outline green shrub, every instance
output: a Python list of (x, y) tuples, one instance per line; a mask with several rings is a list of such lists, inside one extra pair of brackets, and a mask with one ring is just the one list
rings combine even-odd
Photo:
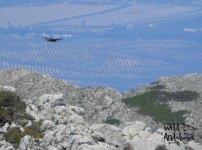
[(32, 136), (33, 137), (37, 139), (42, 138), (43, 138), (44, 134), (44, 133), (40, 131), (40, 128), (42, 121), (38, 121), (40, 122), (32, 122), (34, 123), (30, 126), (26, 127), (24, 127), (24, 131), (22, 133), (19, 127), (14, 127), (9, 129), (5, 135), (5, 140), (9, 142), (16, 148), (18, 147), (22, 138), (26, 135)]
[(18, 95), (13, 92), (7, 91), (0, 91), (0, 126), (2, 126), (6, 123), (16, 122), (19, 123), (24, 121), (25, 120), (33, 120), (33, 118), (25, 112), (26, 106), (25, 102), (22, 101)]
[(163, 102), (166, 101), (170, 100), (179, 101), (191, 101), (196, 99), (200, 96), (199, 95), (197, 92), (187, 91), (169, 92), (165, 91), (151, 90), (152, 91), (148, 91), (140, 95), (139, 95), (129, 98), (123, 100), (126, 104), (131, 105), (143, 105), (156, 102), (159, 101)]
[(16, 149), (20, 143), (21, 139), (26, 135), (29, 135), (37, 139), (43, 137), (43, 132), (40, 131), (40, 127), (42, 123), (42, 120), (35, 122), (33, 120), (34, 120), (30, 115), (26, 114), (26, 103), (23, 101), (21, 99), (18, 95), (13, 92), (7, 91), (0, 91), (0, 126), (2, 126), (6, 123), (10, 123), (14, 122), (22, 126), (26, 126), (24, 125), (27, 124), (28, 120), (31, 120), (32, 122), (32, 125), (27, 127), (24, 127), (24, 132), (21, 132), (20, 128), (18, 127), (10, 128), (4, 136), (6, 141), (10, 142)]
[(175, 122), (179, 122), (183, 123), (185, 121), (184, 114), (188, 111), (182, 111), (172, 112), (171, 110), (165, 102), (169, 100), (182, 101), (189, 101), (197, 99), (199, 96), (199, 94), (197, 92), (187, 91), (171, 92), (155, 90), (151, 90), (142, 94), (128, 98), (122, 100), (124, 103), (131, 107), (138, 107), (140, 108), (139, 113), (144, 114), (142, 115), (147, 115), (153, 118), (156, 122), (160, 122), (164, 124)]
[(147, 115), (153, 118), (156, 122), (160, 122), (164, 124), (166, 124), (176, 122), (183, 123), (185, 122), (185, 118), (183, 116), (186, 112), (187, 111), (182, 111), (172, 112), (170, 108), (169, 109), (168, 105), (164, 104), (150, 104), (152, 105), (147, 105), (143, 107), (141, 107), (141, 108), (138, 112), (144, 115)]
[(27, 135), (31, 136), (37, 139), (42, 138), (43, 138), (44, 134), (44, 133), (33, 129), (32, 127), (25, 127), (24, 130), (26, 130), (22, 133), (22, 137), (25, 137), (23, 136)]
[(15, 128), (10, 128), (5, 135), (5, 140), (9, 142), (16, 148), (17, 148), (20, 143), (22, 136), (22, 135), (21, 131), (19, 127), (13, 127)]
[(146, 92), (140, 95), (135, 96), (128, 98), (122, 100), (123, 102), (130, 106), (138, 106), (142, 107), (140, 106), (150, 105), (152, 104), (157, 100), (158, 94), (156, 91), (150, 91)]
[(106, 124), (109, 124), (119, 126), (121, 122), (120, 120), (110, 117), (108, 117), (105, 121)]
[[(40, 133), (41, 131), (41, 129), (40, 128), (43, 122), (43, 120), (39, 120), (39, 121), (32, 122), (32, 125), (31, 126), (25, 127), (25, 131), (26, 129), (30, 130), (35, 131)], [(35, 137), (34, 135), (33, 137)]]

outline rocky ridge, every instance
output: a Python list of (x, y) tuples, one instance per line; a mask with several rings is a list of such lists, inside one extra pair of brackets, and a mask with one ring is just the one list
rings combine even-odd
[[(202, 75), (195, 74), (182, 77), (164, 78), (150, 85), (135, 91), (131, 91), (124, 94), (110, 88), (79, 88), (62, 81), (53, 78), (47, 75), (37, 73), (23, 70), (14, 70), (12, 71), (0, 71), (0, 89), (16, 92), (23, 97), (27, 105), (26, 112), (32, 116), (36, 121), (43, 120), (40, 130), (44, 132), (44, 135), (42, 139), (36, 139), (28, 135), (23, 137), (19, 145), (19, 149), (25, 150), (30, 149), (41, 149), (54, 150), (58, 149), (77, 150), (137, 150), (142, 149), (155, 150), (162, 149), (175, 150), (191, 149), (198, 150), (202, 149), (201, 145), (192, 141), (187, 143), (177, 142), (168, 142), (163, 139), (164, 130), (157, 128), (162, 127), (153, 121), (151, 117), (144, 116), (137, 113), (135, 108), (130, 108), (120, 101), (123, 97), (130, 97), (144, 92), (157, 85), (163, 85), (167, 91), (176, 91), (189, 90), (196, 91), (201, 94), (202, 79)], [(169, 101), (169, 105), (173, 111), (185, 109), (189, 109), (191, 113), (187, 117), (186, 121), (199, 127), (202, 125), (201, 120), (201, 97), (195, 101), (187, 102), (181, 102)], [(105, 124), (106, 117), (112, 117), (120, 120), (121, 124), (117, 126)], [(7, 149), (14, 149), (10, 143), (6, 142), (2, 135), (0, 137), (0, 146), (2, 150)], [(0, 128), (0, 133), (6, 133), (11, 128), (15, 126), (20, 126), (17, 124), (6, 124)]]
[(189, 112), (186, 116), (186, 123), (194, 126), (198, 128), (197, 134), (199, 139), (200, 143), (202, 143), (202, 108), (202, 75), (200, 74), (188, 74), (184, 76), (167, 77), (163, 77), (159, 80), (155, 82), (154, 82), (149, 85), (142, 88), (130, 91), (124, 94), (123, 97), (131, 97), (145, 92), (149, 90), (153, 87), (160, 86), (163, 88), (163, 91), (173, 92), (180, 91), (191, 91), (196, 92), (200, 95), (199, 96), (196, 100), (192, 101), (189, 101), (181, 102), (170, 99), (167, 103), (172, 110), (174, 112), (182, 110), (185, 110)]
[[(64, 104), (64, 98), (62, 94), (46, 94), (39, 97), (34, 101), (30, 99), (24, 99), (27, 105), (26, 112), (32, 116), (36, 121), (43, 120), (42, 124), (40, 129), (44, 134), (43, 138), (36, 139), (31, 136), (27, 135), (22, 138), (18, 148), (16, 149), (25, 150), (69, 150), (138, 150), (142, 149), (149, 150), (156, 150), (164, 148), (170, 150), (176, 150), (191, 149), (200, 150), (202, 147), (200, 144), (194, 142), (190, 142), (186, 145), (180, 141), (176, 142), (168, 142), (163, 139), (163, 135), (165, 131), (159, 128), (156, 132), (152, 132), (152, 129), (142, 122), (138, 121), (131, 122), (127, 122), (118, 127), (113, 125), (105, 124), (90, 124), (84, 120), (83, 115), (86, 112), (81, 108), (76, 106), (68, 105)], [(2, 150), (10, 150), (15, 149), (9, 142), (5, 141), (1, 135), (0, 148)], [(6, 123), (1, 129), (0, 127), (1, 132), (5, 133), (11, 128), (18, 126), (23, 129), (23, 127), (17, 124), (13, 123), (10, 125)], [(9, 90), (13, 88), (3, 87), (5, 89)], [(29, 122), (26, 126), (30, 126)]]
[(34, 101), (40, 96), (46, 94), (53, 94), (62, 93), (66, 104), (69, 104), (75, 106), (82, 107), (85, 111), (84, 117), (87, 122), (91, 123), (103, 123), (108, 117), (112, 117), (118, 119), (122, 122), (125, 122), (133, 120), (137, 120), (149, 123), (151, 126), (155, 126), (155, 122), (151, 118), (140, 115), (136, 113), (135, 108), (129, 108), (119, 100), (122, 99), (123, 94), (116, 90), (109, 88), (96, 87), (92, 88), (79, 88), (72, 85), (64, 81), (56, 79), (48, 75), (24, 70), (10, 70), (8, 71), (0, 71), (0, 85), (7, 86), (12, 86), (16, 88), (16, 92), (22, 97), (26, 99), (31, 99)]

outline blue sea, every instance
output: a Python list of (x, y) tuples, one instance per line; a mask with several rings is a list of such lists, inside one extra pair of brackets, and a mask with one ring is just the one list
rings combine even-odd
[[(183, 15), (175, 17), (163, 17), (155, 19), (145, 20), (141, 22), (120, 23), (101, 25), (88, 24), (83, 21), (84, 17), (74, 19), (82, 21), (82, 25), (61, 24), (57, 20), (57, 24), (39, 24), (20, 26), (13, 25), (9, 23), (7, 27), (1, 26), (0, 29), (0, 69), (15, 69), (17, 68), (33, 70), (40, 72), (47, 73), (53, 76), (67, 81), (78, 86), (83, 87), (95, 86), (110, 87), (123, 92), (146, 85), (157, 80), (163, 76), (170, 76), (183, 75), (191, 73), (202, 73), (202, 14), (200, 5), (196, 6), (192, 3), (189, 3), (184, 6), (197, 7), (197, 13), (189, 15)], [(14, 3), (1, 1), (0, 4), (0, 16), (1, 14), (1, 8), (8, 8), (13, 7)], [(45, 37), (59, 37), (63, 39), (56, 42), (50, 42), (45, 39)], [(159, 3), (155, 0), (155, 7), (157, 4), (163, 7), (172, 5), (181, 6), (182, 4), (175, 4)], [(74, 5), (84, 5), (86, 1), (75, 1)], [(113, 1), (109, 4), (98, 4), (101, 5), (119, 5)], [(147, 1), (147, 5), (154, 5), (149, 3)], [(93, 3), (92, 6), (97, 5)], [(22, 6), (25, 7), (26, 3)]]

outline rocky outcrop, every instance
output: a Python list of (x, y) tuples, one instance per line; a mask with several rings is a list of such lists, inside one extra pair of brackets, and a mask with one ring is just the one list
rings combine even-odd
[(186, 90), (199, 92), (200, 96), (196, 101), (180, 102), (170, 101), (169, 103), (170, 109), (171, 107), (173, 111), (184, 110), (190, 111), (189, 112), (189, 114), (187, 114), (186, 119), (186, 123), (187, 123), (194, 126), (198, 128), (198, 130), (197, 132), (200, 142), (202, 142), (202, 99), (202, 75), (198, 74), (188, 74), (188, 75), (176, 77), (168, 78), (161, 78), (157, 83), (161, 85), (165, 85), (165, 89), (169, 91), (181, 91)]
[(161, 90), (169, 92), (184, 91), (191, 91), (196, 92), (200, 95), (199, 96), (196, 100), (192, 101), (185, 101), (181, 102), (179, 101), (175, 101), (171, 98), (167, 103), (172, 110), (174, 112), (182, 110), (185, 110), (189, 112), (186, 115), (186, 123), (190, 125), (194, 126), (198, 128), (197, 134), (199, 142), (202, 143), (202, 108), (202, 75), (200, 74), (189, 74), (184, 76), (167, 77), (163, 77), (159, 80), (149, 85), (139, 89), (130, 91), (124, 94), (123, 96), (124, 98), (129, 97), (131, 97), (139, 94), (148, 91), (153, 88), (158, 88), (158, 90)]
[(149, 123), (150, 125), (154, 127), (156, 126), (152, 118), (145, 116), (140, 115), (136, 113), (135, 108), (129, 108), (123, 103), (121, 101), (123, 94), (116, 90), (109, 88), (96, 87), (94, 88), (79, 88), (72, 85), (68, 83), (54, 78), (48, 75), (24, 70), (11, 70), (7, 71), (0, 71), (0, 85), (5, 86), (12, 86), (16, 88), (16, 92), (24, 98), (28, 99), (32, 99), (34, 101), (39, 97), (45, 94), (55, 94), (62, 93), (64, 98), (64, 103), (73, 105), (74, 106), (82, 107), (85, 110), (84, 119), (90, 123), (102, 123), (106, 121), (108, 117), (111, 117), (120, 120), (120, 122), (125, 122), (133, 120), (137, 120)]
[[(202, 75), (194, 74), (188, 75), (181, 77), (175, 77), (163, 78), (158, 81), (137, 90), (130, 91), (124, 94), (110, 88), (103, 88), (99, 87), (95, 88), (80, 88), (63, 81), (58, 80), (47, 75), (23, 70), (14, 70), (10, 71), (0, 71), (0, 89), (17, 93), (23, 98), (27, 105), (26, 112), (32, 116), (37, 121), (43, 120), (43, 122), (39, 129), (44, 133), (44, 137), (38, 139), (28, 135), (24, 136), (21, 140), (19, 147), (20, 150), (44, 149), (51, 150), (61, 149), (74, 150), (138, 150), (142, 149), (149, 150), (159, 150), (163, 149), (174, 150), (187, 150), (191, 149), (198, 150), (202, 149), (201, 145), (193, 141), (185, 143), (179, 141), (177, 142), (169, 142), (163, 139), (164, 130), (157, 128), (163, 128), (162, 124), (157, 123), (150, 117), (137, 113), (138, 108), (134, 107), (129, 107), (122, 102), (121, 99), (134, 96), (147, 91), (154, 87), (164, 91), (172, 92), (185, 90), (198, 92), (200, 96), (197, 100), (184, 102), (174, 101), (171, 98), (167, 103), (172, 110), (172, 111), (187, 110), (191, 113), (187, 113), (186, 123), (190, 124), (198, 128), (197, 134), (200, 142), (200, 135), (202, 135), (202, 120), (201, 116), (202, 112), (201, 108), (202, 106), (201, 100), (202, 88)], [(25, 131), (24, 127), (18, 124), (13, 123), (11, 124), (6, 124), (0, 128), (0, 149), (4, 150), (13, 147), (12, 144), (5, 140), (3, 135), (11, 128), (16, 127), (20, 127), (21, 132)], [(107, 118), (114, 119), (120, 121), (120, 125), (118, 126), (107, 124)], [(26, 126), (30, 126), (32, 122), (27, 122)]]
[[(34, 101), (30, 99), (25, 101), (27, 105), (26, 112), (32, 116), (36, 120), (43, 120), (43, 124), (39, 127), (44, 134), (43, 138), (37, 139), (31, 136), (26, 135), (22, 138), (20, 143), (18, 149), (23, 150), (33, 150), (37, 149), (50, 150), (113, 150), (139, 150), (143, 149), (148, 150), (157, 150), (163, 148), (170, 150), (175, 150), (185, 149), (185, 147), (193, 148), (199, 150), (202, 148), (200, 144), (196, 143), (190, 142), (186, 145), (181, 142), (178, 143), (174, 142), (168, 142), (163, 139), (163, 131), (159, 131), (153, 132), (145, 123), (137, 121), (131, 122), (127, 122), (118, 127), (113, 125), (105, 124), (90, 124), (82, 117), (85, 112), (82, 108), (75, 106), (64, 104), (64, 98), (62, 94), (46, 94), (39, 97)], [(0, 145), (2, 150), (10, 149), (14, 149), (13, 146), (2, 138)], [(6, 133), (13, 125), (5, 124), (0, 130)]]

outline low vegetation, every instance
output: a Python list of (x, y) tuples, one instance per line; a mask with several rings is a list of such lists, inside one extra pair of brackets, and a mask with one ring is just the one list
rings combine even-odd
[(108, 117), (105, 121), (104, 123), (118, 126), (121, 124), (121, 121), (117, 119), (110, 117)]
[[(156, 122), (160, 122), (164, 124), (170, 123), (173, 122), (181, 122), (181, 123), (185, 121), (184, 114), (188, 111), (182, 111), (172, 112), (171, 110), (166, 103), (167, 101), (171, 100), (183, 102), (187, 101), (191, 101), (196, 99), (200, 96), (199, 95), (197, 92), (187, 91), (170, 92), (159, 90), (157, 90), (157, 88), (152, 88), (151, 90), (139, 95), (132, 97), (124, 99), (122, 101), (131, 107), (138, 107), (140, 108), (139, 113), (143, 114), (144, 115), (148, 115), (152, 117)], [(163, 87), (158, 87), (158, 88), (162, 88)]]
[[(43, 137), (43, 132), (40, 131), (40, 127), (42, 124), (42, 120), (35, 122), (33, 118), (29, 115), (26, 112), (26, 104), (16, 93), (8, 91), (0, 91), (0, 127), (1, 127), (6, 123), (10, 123), (8, 124), (15, 123), (23, 127), (24, 129), (24, 131), (22, 133), (19, 127), (15, 127), (8, 129), (8, 131), (4, 136), (5, 140), (11, 143), (15, 147), (17, 148), (21, 140), (25, 135), (29, 135), (33, 137), (38, 139)], [(29, 122), (27, 121), (31, 121), (33, 125), (24, 127)]]
[(33, 118), (25, 112), (26, 106), (25, 102), (23, 102), (19, 96), (13, 92), (7, 91), (0, 91), (0, 126), (2, 126), (6, 123), (10, 123), (14, 122), (19, 123), (19, 124), (24, 122), (26, 120), (33, 120)]
[(22, 136), (22, 135), (21, 131), (19, 127), (12, 127), (14, 128), (10, 128), (5, 135), (5, 140), (9, 142), (16, 148), (17, 148), (20, 143)]
[(19, 145), (22, 138), (26, 135), (28, 135), (32, 137), (37, 139), (42, 138), (43, 138), (44, 134), (45, 133), (41, 132), (40, 127), (42, 122), (40, 120), (39, 122), (35, 122), (30, 126), (24, 127), (24, 131), (22, 133), (19, 127), (14, 127), (9, 129), (5, 135), (5, 137), (6, 141), (10, 142), (16, 149)]

